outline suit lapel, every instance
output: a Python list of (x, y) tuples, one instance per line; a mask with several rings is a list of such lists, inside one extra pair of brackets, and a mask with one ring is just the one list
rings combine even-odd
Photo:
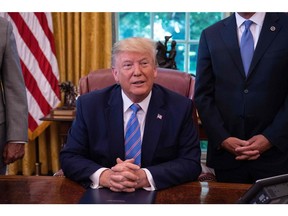
[[(121, 90), (120, 86), (117, 86), (113, 91), (109, 100), (108, 105), (109, 105), (106, 110), (105, 115), (107, 120), (108, 128), (108, 133), (110, 133), (109, 138), (109, 146), (108, 150), (110, 151), (111, 159), (113, 160), (119, 157), (123, 160), (125, 159), (124, 137), (123, 115), (123, 102), (121, 94)], [(114, 162), (114, 165), (116, 161), (113, 161), (112, 161), (112, 163)]]
[(246, 77), (243, 66), (241, 57), (240, 50), (237, 33), (237, 28), (235, 15), (233, 15), (223, 21), (223, 28), (220, 30), (222, 38), (226, 47), (228, 52), (229, 52), (232, 59), (239, 71), (244, 79), (246, 79)]
[(249, 69), (248, 78), (253, 72), (253, 70), (261, 58), (276, 36), (279, 32), (282, 26), (277, 22), (279, 18), (276, 14), (270, 13), (266, 13), (266, 14), (258, 41), (254, 54), (251, 64), (250, 71)]
[(147, 113), (143, 138), (142, 147), (142, 166), (152, 165), (151, 164), (151, 162), (156, 148), (158, 144), (158, 142), (162, 129), (163, 122), (165, 121), (166, 115), (166, 111), (163, 107), (164, 103), (163, 98), (163, 96), (157, 87), (153, 86), (152, 94)]

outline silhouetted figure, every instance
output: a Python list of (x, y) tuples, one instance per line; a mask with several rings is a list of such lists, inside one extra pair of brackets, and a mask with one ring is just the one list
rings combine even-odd
[(64, 92), (64, 104), (63, 108), (70, 109), (75, 107), (76, 106), (76, 102), (77, 92), (76, 88), (71, 81), (67, 81), (59, 84), (59, 85), (61, 92)]
[(169, 52), (168, 49), (168, 44), (167, 46), (169, 39), (173, 36), (165, 36), (165, 42), (164, 44), (158, 40), (156, 48), (157, 50), (157, 58), (158, 66), (164, 68), (178, 69), (175, 61), (176, 53), (177, 53), (176, 48), (176, 42), (174, 39), (171, 43), (171, 48)]

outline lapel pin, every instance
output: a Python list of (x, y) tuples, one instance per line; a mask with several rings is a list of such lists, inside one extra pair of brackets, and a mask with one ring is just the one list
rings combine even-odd
[(162, 115), (161, 114), (157, 114), (157, 119), (163, 120), (162, 119)]
[(274, 32), (276, 29), (276, 27), (275, 26), (271, 26), (270, 29), (270, 31)]

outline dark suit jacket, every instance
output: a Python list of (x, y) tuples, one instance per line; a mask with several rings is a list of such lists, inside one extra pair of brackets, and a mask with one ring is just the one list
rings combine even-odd
[(262, 154), (260, 158), (255, 161), (250, 161), (251, 166), (268, 166), (274, 169), (288, 171), (288, 51), (288, 20), (287, 15), (279, 13), (266, 13), (263, 25), (254, 54), (248, 76), (246, 79), (242, 63), (237, 35), (235, 14), (209, 27), (202, 32), (199, 48), (197, 70), (195, 88), (195, 103), (204, 127), (209, 138), (207, 162), (208, 166), (216, 168), (230, 168), (239, 166), (242, 161), (236, 161), (233, 155), (224, 150), (218, 150), (223, 140), (231, 136), (237, 137), (243, 139), (248, 139), (257, 134), (262, 134), (272, 143), (273, 148)]
[[(147, 168), (151, 173), (155, 182), (157, 189), (161, 189), (174, 185), (189, 181), (196, 180), (201, 171), (200, 158), (200, 149), (197, 129), (193, 123), (192, 116), (192, 102), (191, 100), (155, 84), (152, 90), (152, 94), (146, 117), (145, 130), (142, 143), (142, 159), (141, 163), (143, 168)], [(80, 96), (77, 100), (77, 112), (76, 117), (69, 132), (67, 142), (60, 154), (61, 166), (66, 176), (80, 183), (89, 183), (89, 176), (102, 167), (106, 167), (110, 168), (116, 164), (116, 158), (125, 159), (124, 144), (123, 105), (121, 93), (121, 87), (117, 84), (102, 90), (96, 91)], [(162, 115), (162, 119), (157, 118), (158, 114)]]

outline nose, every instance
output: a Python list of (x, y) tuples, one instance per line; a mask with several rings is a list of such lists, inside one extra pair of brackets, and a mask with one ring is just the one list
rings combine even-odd
[(140, 76), (142, 74), (140, 64), (136, 63), (134, 67), (134, 71), (133, 75), (136, 76)]

